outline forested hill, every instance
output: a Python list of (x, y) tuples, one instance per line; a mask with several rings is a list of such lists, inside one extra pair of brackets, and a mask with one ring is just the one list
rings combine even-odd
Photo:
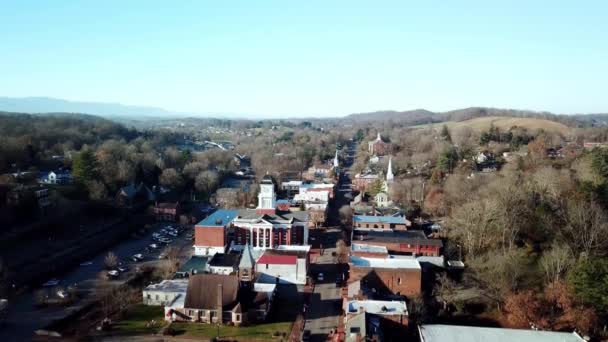
[(407, 111), (381, 111), (366, 113), (359, 113), (349, 115), (345, 118), (356, 122), (379, 121), (391, 121), (396, 122), (402, 125), (410, 126), (451, 121), (463, 121), (475, 118), (490, 116), (495, 117), (518, 117), (544, 119), (559, 122), (571, 127), (579, 127), (602, 126), (608, 125), (608, 114), (559, 115), (546, 112), (538, 112), (526, 110), (500, 109), (498, 108), (476, 107), (461, 109), (444, 112), (433, 112), (422, 109)]
[(19, 113), (0, 112), (0, 172), (6, 172), (12, 164), (22, 167), (28, 167), (32, 165), (37, 165), (36, 161), (55, 155), (63, 155), (65, 151), (77, 151), (84, 145), (95, 145), (110, 139), (124, 140), (129, 141), (138, 136), (137, 132), (122, 125), (96, 116), (81, 114), (68, 114), (62, 113), (34, 115)]

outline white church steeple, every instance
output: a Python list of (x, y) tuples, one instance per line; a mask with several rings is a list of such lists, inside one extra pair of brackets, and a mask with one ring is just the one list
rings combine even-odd
[(392, 157), (389, 157), (388, 168), (387, 167), (386, 180), (388, 184), (394, 180), (394, 176), (392, 170)]
[(276, 194), (274, 190), (274, 184), (271, 177), (267, 173), (262, 179), (260, 183), (260, 190), (258, 196), (258, 202), (257, 211), (265, 213), (274, 213), (276, 206)]
[(333, 159), (333, 164), (334, 168), (337, 168), (339, 165), (338, 154), (338, 150), (336, 150), (334, 160)]

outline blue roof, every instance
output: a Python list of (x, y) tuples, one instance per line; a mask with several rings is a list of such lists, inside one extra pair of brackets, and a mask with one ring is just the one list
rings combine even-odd
[(200, 222), (196, 225), (205, 226), (222, 227), (226, 225), (232, 221), (238, 214), (238, 210), (221, 209), (216, 211)]
[(381, 216), (361, 215), (355, 215), (353, 219), (354, 222), (374, 222), (392, 224), (406, 224), (406, 222), (405, 217), (401, 216), (393, 217), (395, 216)]

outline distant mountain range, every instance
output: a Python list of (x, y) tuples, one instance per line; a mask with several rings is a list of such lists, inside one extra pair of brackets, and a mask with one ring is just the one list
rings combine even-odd
[(41, 113), (79, 113), (96, 115), (111, 118), (125, 118), (140, 119), (148, 117), (158, 118), (203, 117), (209, 118), (213, 117), (218, 118), (244, 118), (248, 116), (246, 115), (223, 113), (211, 114), (179, 112), (157, 107), (125, 105), (118, 103), (88, 102), (82, 101), (72, 101), (61, 99), (46, 97), (26, 97), (20, 98), (0, 96), (0, 111), (24, 113), (36, 114)]
[[(77, 113), (95, 115), (123, 122), (128, 120), (139, 121), (153, 119), (207, 118), (261, 120), (278, 118), (261, 115), (220, 113), (193, 113), (173, 111), (157, 107), (124, 105), (119, 103), (113, 103), (73, 101), (47, 97), (26, 97), (20, 98), (0, 96), (0, 111), (35, 114), (42, 113)], [(338, 116), (322, 118), (316, 118), (303, 116), (295, 117), (285, 117), (285, 119), (298, 121), (305, 120), (338, 120), (342, 122), (349, 120), (356, 122), (370, 122), (391, 121), (410, 126), (451, 121), (462, 121), (474, 118), (489, 116), (528, 117), (547, 119), (560, 122), (572, 127), (589, 126), (608, 126), (608, 114), (558, 115), (546, 112), (478, 107), (473, 107), (445, 112), (434, 112), (423, 109), (404, 111), (379, 111), (367, 113), (357, 113), (338, 118)]]

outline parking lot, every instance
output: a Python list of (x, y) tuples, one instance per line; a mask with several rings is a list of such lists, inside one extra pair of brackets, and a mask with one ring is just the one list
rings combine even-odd
[[(181, 230), (175, 237), (166, 230), (162, 232), (166, 225), (155, 225), (141, 236), (130, 238), (98, 255), (90, 260), (82, 260), (79, 266), (61, 275), (56, 275), (54, 279), (49, 279), (47, 286), (32, 290), (16, 298), (9, 304), (6, 323), (0, 330), (0, 341), (30, 341), (35, 330), (39, 329), (53, 321), (82, 306), (88, 296), (100, 286), (109, 286), (122, 284), (137, 268), (143, 265), (152, 265), (158, 262), (160, 256), (167, 247), (174, 247), (180, 259), (187, 259), (192, 253), (192, 227)], [(40, 308), (36, 306), (38, 300), (37, 295), (43, 290), (48, 296), (57, 298), (59, 289), (65, 289), (69, 287), (76, 287), (81, 299), (67, 306), (52, 305)], [(105, 266), (105, 259), (109, 252), (113, 253), (120, 263), (114, 270), (115, 276), (108, 277), (108, 271)], [(141, 254), (141, 260), (135, 261), (133, 255)], [(160, 238), (168, 239), (163, 242)], [(123, 268), (122, 272), (117, 267)]]

